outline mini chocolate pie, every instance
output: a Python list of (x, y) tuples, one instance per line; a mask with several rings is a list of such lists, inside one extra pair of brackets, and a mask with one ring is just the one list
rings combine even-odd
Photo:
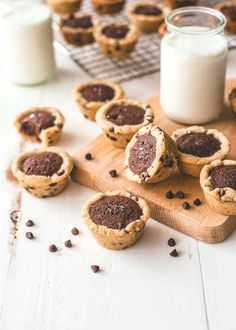
[(192, 6), (196, 5), (197, 1), (198, 0), (165, 0), (165, 2), (166, 6), (170, 8), (171, 9), (175, 9), (183, 7)]
[(67, 153), (60, 149), (55, 147), (51, 147), (47, 148), (37, 149), (33, 151), (23, 153), (15, 159), (12, 165), (12, 170), (13, 174), (24, 188), (35, 197), (44, 197), (42, 198), (58, 195), (65, 187), (73, 167), (73, 162), (71, 157)]
[(51, 7), (52, 11), (60, 15), (68, 15), (72, 14), (80, 9), (81, 4), (82, 0), (46, 0), (47, 4)]
[(41, 143), (45, 146), (51, 146), (57, 143), (60, 139), (65, 119), (64, 118), (60, 111), (54, 108), (46, 107), (33, 107), (28, 110), (21, 113), (17, 116), (14, 123), (18, 132), (23, 139), (33, 142), (37, 142)]
[(123, 89), (119, 85), (109, 81), (92, 80), (88, 82), (80, 84), (75, 87), (74, 94), (74, 98), (85, 118), (92, 119), (90, 120), (95, 120), (96, 113), (101, 106), (110, 101), (115, 100), (121, 99), (123, 97), (124, 93)]
[(229, 99), (232, 110), (235, 115), (236, 113), (236, 88), (233, 88), (230, 94), (229, 95)]
[(236, 33), (236, 4), (232, 2), (228, 1), (224, 2), (221, 2), (216, 5), (215, 8), (225, 15), (227, 21), (225, 29), (228, 32), (234, 34)]
[(106, 248), (117, 250), (123, 249), (134, 244), (140, 236), (150, 215), (150, 210), (146, 202), (141, 198), (130, 193), (118, 191), (112, 191), (114, 192), (100, 193), (95, 196), (87, 202), (83, 209), (82, 215), (84, 220), (97, 242)]
[(84, 14), (80, 12), (77, 12), (65, 18), (65, 17), (61, 19), (61, 22), (60, 26), (61, 32), (67, 42), (78, 46), (93, 43), (94, 39), (93, 35), (95, 23), (93, 17), (90, 15)]
[(201, 170), (203, 166), (210, 163), (214, 160), (219, 159), (224, 159), (227, 155), (229, 151), (230, 146), (228, 140), (224, 134), (214, 129), (205, 129), (204, 127), (196, 126), (192, 126), (190, 127), (178, 129), (173, 132), (172, 137), (176, 143), (179, 155), (179, 166), (181, 171), (186, 174), (190, 175), (194, 177), (199, 177)]
[(236, 215), (236, 161), (230, 160), (216, 160), (208, 165), (204, 166), (201, 172), (200, 177), (200, 183), (204, 193), (206, 199), (210, 207), (217, 212), (221, 214), (228, 215)]
[(163, 181), (169, 178), (173, 173), (177, 172), (177, 150), (174, 141), (163, 131), (159, 127), (150, 125), (143, 127), (135, 134), (126, 148), (125, 153), (125, 170), (127, 178), (138, 183), (154, 183)]
[(158, 5), (157, 3), (153, 2), (142, 2), (140, 3), (136, 3), (130, 6), (128, 13), (132, 23), (136, 26), (137, 30), (144, 33), (150, 33), (157, 32), (160, 25), (164, 20), (164, 15), (162, 10)]
[(153, 112), (150, 106), (133, 100), (129, 100), (121, 99), (123, 100), (113, 101), (106, 104), (100, 108), (96, 115), (96, 121), (103, 131), (106, 137), (110, 143), (117, 147), (125, 148), (128, 143), (131, 139), (134, 134), (142, 127), (148, 124), (153, 122), (154, 116)]
[(105, 15), (114, 14), (119, 12), (123, 9), (125, 2), (125, 0), (92, 0), (93, 9), (100, 15)]
[(99, 45), (101, 52), (109, 56), (112, 56), (118, 58), (122, 58), (128, 55), (133, 51), (138, 40), (138, 34), (135, 27), (133, 25), (123, 22), (118, 23), (106, 23), (97, 25), (94, 36), (96, 41)]

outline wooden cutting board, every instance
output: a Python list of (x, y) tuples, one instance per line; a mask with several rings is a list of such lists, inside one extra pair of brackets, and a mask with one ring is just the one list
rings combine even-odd
[[(216, 243), (222, 241), (233, 231), (236, 226), (236, 216), (232, 217), (224, 216), (216, 213), (211, 210), (206, 203), (199, 184), (199, 179), (180, 174), (172, 177), (164, 182), (156, 184), (138, 184), (127, 180), (123, 169), (124, 159), (124, 150), (111, 146), (103, 136), (99, 136), (87, 144), (73, 156), (75, 165), (72, 175), (73, 179), (78, 182), (95, 190), (104, 192), (118, 189), (125, 190), (136, 194), (146, 199), (151, 207), (152, 211), (152, 218), (168, 226), (193, 237), (208, 243)], [(211, 128), (215, 128), (225, 133), (231, 143), (231, 150), (228, 158), (236, 159), (236, 116), (233, 115), (228, 105), (228, 95), (232, 88), (236, 86), (236, 79), (226, 81), (226, 103), (225, 110), (220, 119), (205, 126)], [(170, 135), (175, 128), (184, 127), (168, 119), (161, 110), (158, 94), (152, 97), (145, 102), (150, 104), (155, 112), (155, 122)], [(185, 210), (181, 207), (184, 200), (177, 199), (167, 200), (165, 195), (168, 190), (175, 192), (179, 190), (185, 192), (187, 201), (191, 203), (195, 198), (199, 198), (203, 201), (201, 206), (192, 206), (190, 210)], [(118, 172), (119, 176), (115, 178), (110, 178), (109, 171), (114, 169)], [(84, 156), (89, 151), (93, 156), (93, 160), (87, 161)]]

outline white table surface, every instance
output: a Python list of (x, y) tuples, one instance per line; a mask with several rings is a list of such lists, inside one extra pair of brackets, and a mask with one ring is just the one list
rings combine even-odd
[[(57, 53), (58, 73), (57, 79), (45, 85), (29, 88), (17, 86), (7, 82), (1, 70), (0, 81), (0, 245), (0, 330), (119, 330), (123, 329), (174, 330), (236, 330), (236, 289), (235, 285), (236, 271), (236, 231), (225, 241), (216, 245), (208, 245), (186, 236), (160, 224), (156, 221), (150, 220), (140, 241), (132, 247), (123, 251), (110, 251), (98, 246), (81, 220), (81, 210), (84, 202), (96, 192), (70, 181), (65, 191), (57, 197), (46, 199), (35, 199), (15, 184), (7, 179), (10, 161), (23, 149), (32, 148), (30, 144), (22, 145), (12, 123), (16, 114), (29, 107), (46, 105), (58, 107), (66, 117), (66, 123), (62, 140), (58, 145), (72, 154), (82, 145), (97, 135), (99, 131), (95, 124), (83, 118), (73, 100), (71, 91), (76, 84), (89, 78), (68, 59)], [(159, 89), (159, 73), (122, 84), (128, 98), (144, 100)], [(230, 51), (227, 72), (227, 77), (236, 77), (236, 51)], [(180, 257), (174, 259), (168, 255), (171, 249), (166, 242), (171, 237), (175, 237)], [(28, 229), (24, 223), (29, 219), (33, 219), (37, 226), (30, 228), (36, 237), (33, 241), (27, 240), (24, 235)], [(16, 231), (10, 219), (10, 211), (17, 207), (18, 202), (21, 212)], [(60, 248), (58, 253), (48, 253), (48, 245), (54, 243)], [(90, 264), (99, 264), (102, 272), (94, 274), (90, 269)], [(78, 236), (71, 236), (70, 231), (75, 225), (82, 233)], [(66, 239), (72, 239), (74, 247), (70, 249), (63, 247)]]

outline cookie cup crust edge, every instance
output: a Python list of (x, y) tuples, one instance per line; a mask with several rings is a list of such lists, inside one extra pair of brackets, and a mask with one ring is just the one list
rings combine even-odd
[[(200, 175), (200, 184), (208, 204), (213, 210), (221, 214), (226, 215), (236, 215), (236, 191), (233, 189), (228, 187), (222, 188), (216, 188), (211, 191), (211, 179), (209, 174), (213, 168), (217, 167), (221, 165), (236, 165), (236, 160), (216, 160), (207, 165), (202, 168)], [(219, 195), (223, 190), (224, 192), (223, 196)]]
[[(118, 250), (123, 249), (134, 244), (140, 236), (150, 216), (150, 209), (147, 203), (144, 199), (137, 196), (131, 193), (118, 190), (113, 192), (99, 193), (97, 194), (87, 201), (83, 208), (82, 215), (85, 223), (91, 232), (97, 242), (104, 247), (110, 249)], [(130, 198), (137, 202), (143, 213), (141, 217), (138, 219), (129, 223), (126, 227), (120, 230), (116, 229), (109, 228), (105, 226), (95, 224), (92, 220), (89, 214), (89, 210), (93, 204), (101, 199), (106, 196), (122, 196)]]

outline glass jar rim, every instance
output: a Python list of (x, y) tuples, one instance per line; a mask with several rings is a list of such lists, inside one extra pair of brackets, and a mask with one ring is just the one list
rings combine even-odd
[[(201, 6), (190, 6), (188, 7), (184, 7), (176, 9), (172, 11), (166, 16), (165, 21), (168, 29), (172, 30), (176, 32), (179, 32), (183, 34), (195, 36), (200, 35), (214, 35), (219, 33), (222, 32), (226, 24), (226, 19), (224, 15), (219, 11), (215, 9), (207, 7)], [(192, 13), (190, 14), (199, 13), (204, 13), (216, 18), (218, 18), (219, 22), (218, 26), (204, 30), (197, 30), (186, 29), (183, 27), (179, 27), (175, 25), (175, 24), (171, 22), (174, 16), (181, 14), (185, 14), (187, 13)]]

